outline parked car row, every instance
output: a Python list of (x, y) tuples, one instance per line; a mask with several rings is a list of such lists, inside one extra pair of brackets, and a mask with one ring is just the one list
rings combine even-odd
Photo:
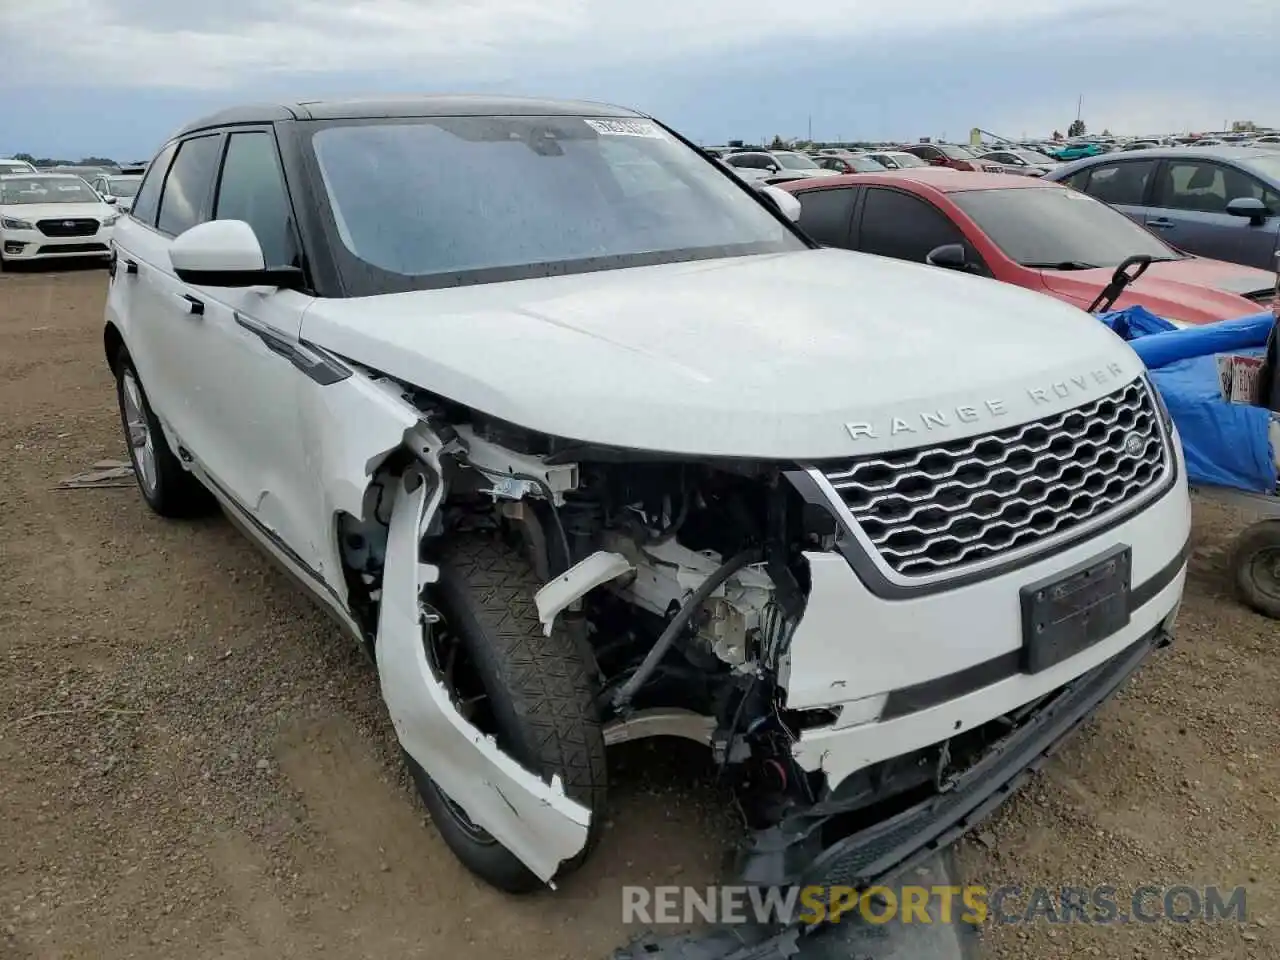
[(809, 235), (825, 245), (941, 267), (1011, 283), (1084, 308), (1091, 306), (1110, 282), (1114, 270), (1133, 256), (1150, 258), (1142, 276), (1127, 287), (1114, 304), (1118, 307), (1139, 304), (1174, 321), (1196, 324), (1258, 311), (1275, 297), (1275, 273), (1194, 256), (1177, 249), (1102, 202), (1048, 180), (935, 169), (848, 175), (828, 180), (782, 184), (801, 201), (800, 225)]

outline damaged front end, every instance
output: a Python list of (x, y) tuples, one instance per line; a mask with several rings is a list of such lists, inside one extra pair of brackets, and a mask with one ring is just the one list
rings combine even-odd
[[(1008, 651), (1019, 627), (998, 621), (980, 584), (963, 603), (943, 592), (908, 603), (887, 603), (859, 580), (850, 526), (806, 469), (793, 464), (666, 457), (569, 442), (525, 430), (380, 379), (416, 417), (397, 450), (373, 458), (360, 513), (338, 512), (338, 534), (350, 607), (372, 638), (385, 698), (401, 742), (446, 843), (479, 875), (506, 890), (531, 889), (467, 845), (495, 844), (542, 885), (580, 865), (596, 838), (605, 800), (603, 766), (585, 769), (605, 747), (646, 737), (675, 736), (701, 743), (735, 793), (744, 828), (737, 882), (767, 888), (869, 885), (940, 849), (992, 809), (1166, 637), (1163, 615), (1151, 604), (1116, 635), (1067, 664), (1026, 675)], [(571, 711), (537, 698), (480, 710), (477, 701), (509, 701), (513, 691), (464, 683), (437, 641), (462, 621), (472, 621), (469, 655), (483, 664), (518, 652), (517, 686), (587, 692)], [(1179, 589), (1180, 560), (1143, 587), (1148, 597)], [(967, 602), (969, 615), (991, 619), (994, 637), (972, 630), (951, 644)], [(466, 569), (447, 566), (457, 544), (478, 544)], [(560, 743), (551, 753), (529, 749), (532, 740)], [(442, 592), (441, 570), (451, 571), (451, 591)]]

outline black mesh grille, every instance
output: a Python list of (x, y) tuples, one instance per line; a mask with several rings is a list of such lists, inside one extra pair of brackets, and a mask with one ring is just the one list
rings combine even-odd
[(1139, 379), (1105, 397), (1063, 413), (985, 435), (824, 466), (824, 474), (890, 568), (905, 576), (930, 576), (992, 558), (1078, 526), (1137, 497), (1157, 481), (1165, 470), (1168, 454), (1159, 425), (1159, 416), (1145, 382)]

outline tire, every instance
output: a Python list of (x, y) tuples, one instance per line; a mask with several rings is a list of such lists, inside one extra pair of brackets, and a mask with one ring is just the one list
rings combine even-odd
[(1254, 610), (1273, 619), (1280, 619), (1280, 520), (1264, 520), (1251, 525), (1241, 534), (1234, 548), (1231, 561), (1237, 590), (1244, 603)]
[(185, 469), (169, 447), (163, 431), (149, 403), (139, 377), (126, 350), (121, 348), (116, 361), (117, 398), (125, 440), (140, 492), (148, 505), (158, 515), (168, 518), (192, 517), (210, 512), (215, 505), (213, 498), (194, 475)]
[[(558, 774), (569, 797), (585, 805), (592, 813), (587, 843), (576, 857), (562, 864), (557, 876), (565, 877), (585, 861), (599, 838), (608, 789), (604, 738), (596, 707), (592, 674), (580, 648), (560, 625), (546, 637), (536, 612), (533, 596), (540, 585), (529, 562), (520, 551), (503, 542), (496, 533), (466, 533), (446, 542), (436, 560), (441, 574), (432, 596), (446, 633), (467, 659), (472, 680), (482, 684), (488, 710), (485, 724), (503, 750), (527, 769), (547, 780)], [(482, 880), (505, 892), (516, 894), (538, 890), (545, 885), (493, 837), (474, 825), (407, 753), (405, 762), (442, 838), (462, 863)]]

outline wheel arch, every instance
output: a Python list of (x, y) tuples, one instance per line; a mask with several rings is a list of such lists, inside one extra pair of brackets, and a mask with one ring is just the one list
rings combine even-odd
[(113, 376), (118, 375), (118, 363), (119, 355), (122, 349), (127, 350), (123, 335), (114, 321), (109, 320), (104, 324), (103, 337), (103, 343), (107, 364)]

